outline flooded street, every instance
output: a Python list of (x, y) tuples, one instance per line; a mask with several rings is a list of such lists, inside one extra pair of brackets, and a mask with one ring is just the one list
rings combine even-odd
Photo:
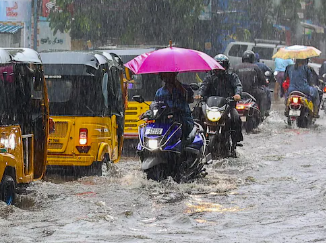
[(1, 242), (218, 242), (326, 242), (326, 167), (325, 160), (326, 118), (323, 113), (313, 129), (288, 128), (284, 122), (283, 105), (275, 105), (269, 118), (261, 125), (255, 134), (245, 135), (244, 147), (238, 148), (238, 158), (215, 161), (207, 167), (208, 176), (193, 183), (177, 184), (172, 181), (167, 181), (160, 183), (146, 180), (144, 175), (139, 169), (138, 158), (123, 158), (121, 162), (113, 166), (101, 177), (86, 177), (75, 180), (58, 180), (54, 178), (33, 183), (19, 199), (18, 207), (1, 204), (0, 219)]

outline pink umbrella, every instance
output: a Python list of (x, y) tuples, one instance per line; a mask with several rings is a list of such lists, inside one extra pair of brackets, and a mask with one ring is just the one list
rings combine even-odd
[(172, 47), (161, 49), (140, 55), (135, 58), (124, 65), (136, 74), (152, 73), (169, 72), (196, 72), (207, 71), (215, 69), (220, 69), (224, 70), (224, 68), (210, 56), (202, 52), (190, 49)]

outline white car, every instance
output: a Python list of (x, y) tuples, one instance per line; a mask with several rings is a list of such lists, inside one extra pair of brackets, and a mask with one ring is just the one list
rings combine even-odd
[[(273, 71), (275, 67), (275, 63), (272, 57), (278, 50), (280, 48), (286, 46), (278, 41), (258, 40), (255, 42), (233, 42), (229, 43), (225, 50), (224, 54), (229, 57), (231, 69), (237, 64), (241, 63), (243, 54), (246, 50), (250, 50), (254, 52), (259, 54), (260, 58), (260, 62), (265, 63)], [(309, 63), (309, 66), (313, 67), (317, 74), (319, 73), (319, 69), (321, 65), (316, 63)]]

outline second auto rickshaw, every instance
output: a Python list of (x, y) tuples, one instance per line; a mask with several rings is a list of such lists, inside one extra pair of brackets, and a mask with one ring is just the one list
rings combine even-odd
[(49, 152), (47, 161), (49, 166), (72, 166), (83, 175), (89, 175), (91, 174), (102, 175), (102, 164), (105, 162), (118, 162), (121, 154), (123, 139), (124, 117), (124, 105), (122, 75), (123, 68), (116, 60), (115, 58), (109, 59), (100, 53), (60, 52), (53, 52), (51, 53), (41, 53), (41, 57), (44, 64), (44, 70), (49, 92), (50, 108), (50, 112), (51, 116), (55, 122), (55, 132), (50, 135), (49, 148)]

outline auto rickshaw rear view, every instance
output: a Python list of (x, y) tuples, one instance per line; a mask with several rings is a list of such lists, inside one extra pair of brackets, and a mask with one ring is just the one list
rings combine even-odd
[(74, 168), (78, 175), (102, 175), (102, 163), (113, 162), (118, 162), (121, 154), (123, 142), (124, 114), (124, 108), (122, 74), (122, 66), (111, 56), (106, 57), (100, 53), (60, 52), (40, 53), (44, 64), (45, 76), (49, 91), (50, 111), (51, 116), (55, 122), (55, 132), (50, 135), (47, 164), (53, 168), (68, 167)]
[(17, 187), (41, 178), (45, 172), (49, 124), (47, 92), (43, 72), (41, 60), (38, 53), (31, 49), (26, 48), (20, 49), (8, 49), (0, 48), (0, 152), (0, 194), (1, 200), (5, 201), (8, 205), (15, 203)]

